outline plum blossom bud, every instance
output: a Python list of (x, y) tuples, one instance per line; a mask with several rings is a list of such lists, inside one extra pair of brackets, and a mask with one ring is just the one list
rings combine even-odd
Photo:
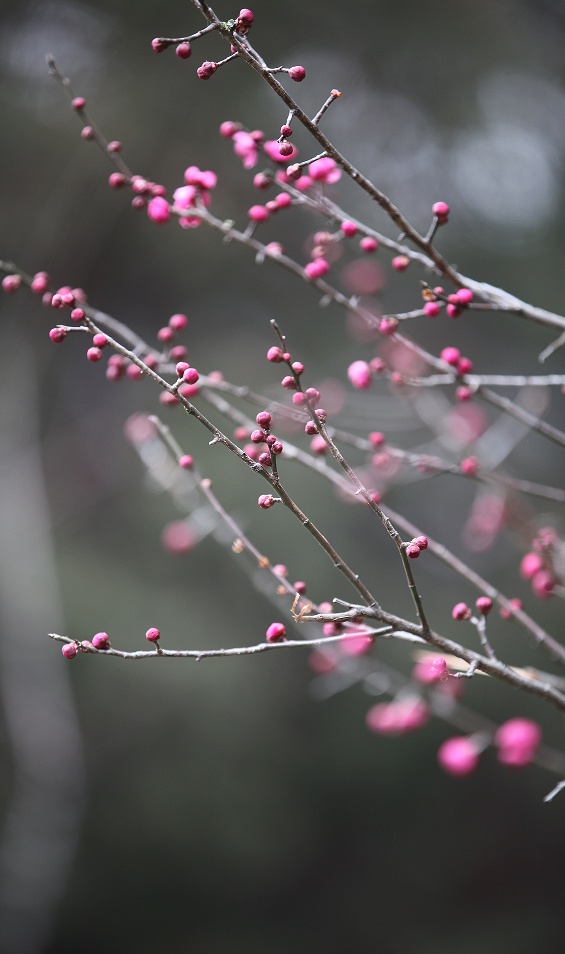
[(471, 618), (471, 611), (469, 607), (463, 602), (461, 602), (456, 604), (453, 608), (452, 613), (452, 618), (455, 620), (465, 620)]
[(470, 774), (477, 768), (479, 760), (479, 754), (476, 746), (470, 737), (454, 737), (445, 741), (440, 748), (438, 752), (438, 761), (441, 767), (448, 773), (455, 776), (464, 776)]
[(197, 70), (197, 75), (199, 79), (206, 80), (210, 78), (216, 71), (218, 67), (216, 62), (210, 61), (205, 61)]
[(366, 389), (370, 387), (372, 380), (372, 373), (369, 364), (362, 360), (358, 360), (349, 365), (347, 372), (348, 377), (352, 385), (357, 389)]
[(171, 218), (171, 210), (168, 202), (164, 198), (157, 196), (150, 200), (147, 206), (147, 214), (151, 220), (157, 223), (165, 223)]
[(266, 638), (269, 643), (278, 642), (284, 640), (286, 633), (285, 626), (279, 622), (273, 622), (268, 628), (266, 632)]

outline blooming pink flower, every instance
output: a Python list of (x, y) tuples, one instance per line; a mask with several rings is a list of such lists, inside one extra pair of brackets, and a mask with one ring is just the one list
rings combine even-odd
[(236, 130), (231, 137), (234, 144), (234, 151), (237, 156), (242, 159), (244, 168), (249, 169), (253, 168), (256, 164), (258, 160), (258, 146), (256, 141), (248, 132), (241, 130)]
[(323, 182), (327, 184), (332, 184), (338, 181), (341, 177), (342, 172), (333, 159), (329, 157), (324, 157), (311, 162), (308, 168), (308, 176), (316, 181)]

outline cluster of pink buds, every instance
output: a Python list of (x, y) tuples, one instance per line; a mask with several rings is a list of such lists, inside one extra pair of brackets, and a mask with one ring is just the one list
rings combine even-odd
[(556, 558), (561, 556), (560, 551), (561, 549), (557, 535), (552, 528), (543, 528), (538, 533), (533, 543), (533, 549), (524, 556), (520, 564), (520, 573), (522, 578), (530, 582), (534, 594), (538, 597), (544, 599), (551, 596), (559, 582), (555, 570)]
[[(190, 58), (192, 51), (191, 42), (205, 34), (206, 30), (192, 36), (174, 40), (160, 37), (154, 38), (151, 43), (153, 51), (159, 53), (164, 52), (170, 45), (176, 45), (175, 53), (179, 58), (184, 60)], [(247, 36), (254, 21), (254, 15), (250, 9), (243, 8), (236, 19), (229, 21), (228, 25), (236, 36), (241, 39)], [(206, 61), (196, 70), (198, 78), (206, 80), (210, 78), (223, 63), (230, 61), (237, 52), (236, 48), (232, 44), (232, 55), (220, 62)]]
[(425, 303), (423, 310), (425, 315), (430, 318), (435, 318), (440, 314), (441, 306), (445, 303), (448, 317), (453, 318), (458, 318), (462, 311), (471, 304), (474, 299), (473, 293), (470, 289), (463, 287), (459, 289), (453, 294), (446, 295), (443, 286), (437, 286), (432, 289), (427, 287), (423, 289), (422, 293)]
[(92, 652), (92, 650), (103, 651), (110, 649), (111, 645), (109, 637), (106, 632), (99, 632), (94, 635), (90, 641), (86, 640), (82, 642), (76, 640), (66, 643), (62, 647), (61, 652), (65, 658), (70, 659), (75, 658), (79, 651), (85, 653)]
[[(71, 288), (71, 286), (62, 286), (52, 296), (47, 290), (42, 298), (44, 303), (56, 309), (61, 309), (70, 308), (73, 321), (79, 322), (83, 320), (85, 316), (83, 309), (79, 306), (86, 304), (86, 294), (83, 289), (77, 288)], [(47, 273), (39, 273), (43, 276)]]
[(458, 348), (452, 346), (448, 346), (443, 349), (440, 355), (441, 359), (454, 368), (458, 375), (469, 374), (473, 368), (472, 362), (469, 358), (462, 356)]
[(177, 188), (173, 194), (173, 210), (180, 214), (179, 223), (183, 228), (192, 228), (200, 226), (200, 218), (196, 215), (187, 214), (192, 209), (196, 209), (200, 206), (207, 208), (211, 205), (211, 192), (217, 184), (217, 176), (212, 170), (201, 170), (196, 166), (189, 166), (184, 173), (184, 179), (185, 185)]
[(274, 463), (274, 458), (282, 453), (284, 448), (282, 442), (270, 431), (272, 420), (271, 414), (267, 410), (259, 412), (256, 417), (256, 422), (259, 426), (258, 429), (253, 430), (250, 436), (251, 443), (257, 447), (262, 444), (266, 444), (266, 449), (256, 454), (253, 453), (249, 455), (264, 467), (272, 467)]
[[(145, 209), (150, 204), (152, 209), (151, 216), (154, 221), (166, 221), (166, 213), (162, 211), (167, 204), (164, 198), (166, 190), (163, 185), (153, 182), (138, 174), (132, 175), (129, 179), (123, 172), (115, 171), (108, 177), (108, 185), (115, 190), (119, 190), (129, 186), (133, 194), (132, 207), (138, 210)], [(151, 205), (153, 199), (160, 200)], [(114, 147), (114, 152), (120, 151)], [(114, 146), (119, 145), (115, 142)]]
[[(460, 602), (455, 604), (452, 610), (452, 618), (457, 621), (468, 620), (472, 618), (472, 610), (465, 602)], [(483, 595), (477, 598), (475, 605), (483, 617), (485, 617), (492, 611), (493, 602), (491, 598)]]
[[(505, 765), (518, 768), (528, 766), (534, 759), (541, 740), (541, 731), (537, 723), (525, 718), (513, 718), (501, 725), (494, 736), (494, 744), (498, 750), (498, 761)], [(477, 769), (480, 754), (485, 745), (484, 741), (472, 736), (449, 738), (443, 743), (438, 752), (438, 760), (441, 767), (448, 773), (455, 776), (465, 776)]]
[(412, 559), (415, 559), (419, 557), (421, 552), (427, 549), (428, 545), (428, 541), (427, 536), (421, 535), (412, 539), (406, 546), (406, 555)]

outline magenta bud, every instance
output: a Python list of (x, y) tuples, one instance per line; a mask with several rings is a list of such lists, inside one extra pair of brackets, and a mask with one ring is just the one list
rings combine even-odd
[(267, 411), (262, 411), (257, 414), (256, 419), (257, 424), (264, 430), (268, 430), (270, 427), (272, 422), (272, 418), (271, 414)]
[(268, 628), (266, 632), (266, 638), (269, 643), (278, 642), (284, 640), (286, 633), (286, 628), (281, 622), (273, 622)]
[(465, 620), (471, 618), (471, 611), (467, 604), (460, 602), (455, 605), (452, 610), (452, 618), (455, 620)]

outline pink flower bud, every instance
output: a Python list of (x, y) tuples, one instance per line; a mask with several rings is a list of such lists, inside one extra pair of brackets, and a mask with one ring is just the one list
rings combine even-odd
[(275, 502), (273, 496), (270, 494), (259, 495), (258, 504), (261, 509), (268, 509), (273, 506), (274, 502)]
[(459, 303), (464, 306), (468, 304), (473, 301), (474, 297), (473, 293), (470, 289), (466, 288), (460, 288), (456, 293), (456, 297)]
[(359, 245), (361, 250), (368, 254), (374, 252), (378, 249), (378, 240), (370, 236), (365, 236), (360, 240)]
[(281, 622), (273, 622), (268, 628), (266, 632), (266, 638), (269, 643), (278, 642), (284, 640), (286, 635), (286, 628)]
[(465, 620), (470, 618), (472, 614), (470, 609), (468, 605), (462, 602), (455, 604), (452, 610), (452, 618), (455, 620)]
[(391, 336), (396, 330), (398, 326), (398, 320), (393, 317), (384, 317), (380, 319), (379, 325), (379, 329), (380, 333), (386, 336)]
[(467, 476), (475, 476), (478, 471), (478, 461), (476, 457), (472, 456), (462, 460), (460, 466), (461, 472)]
[(2, 281), (2, 287), (5, 292), (9, 294), (15, 293), (21, 286), (21, 277), (15, 274), (11, 274), (4, 277)]
[(31, 291), (35, 294), (44, 294), (48, 290), (50, 279), (47, 272), (38, 272), (33, 277), (31, 285)]
[(443, 361), (455, 367), (456, 367), (458, 363), (461, 356), (458, 348), (452, 347), (445, 347), (441, 352), (440, 356)]
[(526, 580), (531, 580), (544, 566), (544, 562), (542, 557), (539, 553), (533, 552), (528, 552), (522, 559), (520, 566), (520, 575)]
[(476, 604), (475, 604), (483, 616), (487, 616), (492, 610), (493, 602), (489, 597), (485, 596), (481, 596), (477, 598)]
[(360, 390), (369, 388), (372, 382), (372, 373), (369, 364), (362, 360), (358, 360), (349, 365), (347, 372), (348, 377), (353, 387)]
[(91, 642), (95, 649), (101, 650), (105, 650), (110, 648), (110, 643), (109, 638), (107, 633), (103, 632), (100, 632), (94, 635)]
[(438, 760), (441, 767), (448, 773), (455, 776), (464, 776), (470, 774), (477, 768), (479, 761), (479, 755), (476, 747), (471, 738), (467, 737), (454, 737), (445, 741), (440, 748), (438, 752)]
[(410, 263), (410, 259), (405, 255), (401, 255), (393, 257), (391, 264), (394, 269), (401, 272), (407, 269)]
[(442, 201), (438, 201), (433, 205), (432, 210), (433, 214), (439, 218), (447, 218), (450, 210), (448, 204)]
[(197, 75), (199, 79), (206, 80), (210, 78), (216, 71), (218, 67), (216, 62), (210, 61), (205, 61), (197, 70)]
[(285, 157), (290, 156), (295, 152), (294, 148), (291, 143), (284, 139), (279, 145), (279, 149), (280, 155)]
[(291, 79), (297, 82), (303, 81), (306, 75), (305, 69), (301, 66), (295, 66), (289, 69), (289, 75)]
[(236, 132), (240, 131), (240, 124), (230, 121), (224, 121), (220, 126), (220, 135), (225, 138), (232, 138)]
[(532, 578), (531, 582), (533, 594), (542, 599), (550, 597), (554, 590), (556, 582), (555, 578), (549, 569), (544, 567), (536, 572)]
[(357, 227), (355, 223), (348, 220), (342, 221), (340, 227), (343, 234), (347, 237), (354, 237), (357, 232)]
[(501, 725), (496, 733), (494, 741), (498, 748), (498, 760), (504, 764), (517, 767), (522, 767), (530, 764), (533, 760), (541, 740), (541, 731), (537, 723), (525, 718), (514, 718)]
[(192, 53), (192, 49), (189, 42), (182, 42), (177, 45), (175, 50), (175, 54), (182, 59), (186, 59), (190, 57)]
[(147, 214), (151, 220), (157, 223), (165, 223), (171, 218), (171, 210), (168, 202), (164, 198), (157, 196), (150, 200), (147, 206)]
[(248, 211), (248, 216), (252, 221), (257, 222), (262, 222), (268, 219), (270, 214), (266, 207), (261, 205), (253, 205)]
[(189, 367), (184, 371), (183, 376), (183, 381), (189, 385), (193, 385), (197, 383), (199, 379), (199, 375), (198, 371), (194, 368)]
[(265, 431), (269, 429), (271, 425), (272, 421), (272, 417), (270, 413), (266, 411), (262, 411), (257, 414), (256, 419), (256, 423)]
[(329, 272), (330, 268), (329, 264), (325, 259), (320, 257), (313, 261), (306, 264), (304, 271), (306, 277), (312, 280), (316, 280), (322, 277)]

